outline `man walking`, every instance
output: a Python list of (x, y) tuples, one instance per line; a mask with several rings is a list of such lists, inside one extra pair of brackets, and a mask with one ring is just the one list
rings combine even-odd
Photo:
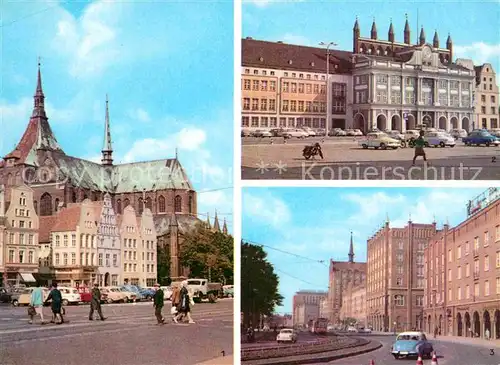
[(30, 305), (34, 310), (34, 314), (30, 314), (30, 317), (29, 324), (32, 324), (34, 315), (38, 315), (40, 315), (41, 319), (41, 324), (44, 325), (45, 323), (43, 313), (43, 291), (39, 283), (36, 288), (34, 288), (31, 294)]
[(106, 320), (106, 319), (103, 315), (101, 305), (101, 294), (98, 285), (98, 283), (94, 283), (94, 287), (92, 290), (92, 296), (89, 315), (89, 320), (91, 320), (92, 321), (94, 316), (94, 312), (97, 311), (99, 316), (102, 321)]
[(53, 283), (53, 288), (49, 295), (45, 301), (46, 304), (50, 300), (52, 300), (51, 306), (53, 314), (55, 320), (59, 315), (60, 321), (61, 322), (56, 322), (57, 324), (61, 324), (65, 322), (63, 316), (61, 312), (62, 304), (62, 296), (61, 292), (57, 288), (57, 283)]
[(160, 287), (158, 283), (154, 284), (155, 289), (155, 293), (153, 297), (153, 302), (155, 310), (155, 314), (157, 321), (157, 325), (161, 325), (165, 324), (162, 312), (164, 304), (164, 293), (162, 289)]
[(416, 157), (422, 156), (424, 160), (424, 162), (427, 162), (426, 155), (424, 149), (425, 145), (424, 134), (425, 134), (423, 130), (421, 130), (419, 134), (419, 136), (415, 141), (415, 152), (412, 165), (414, 166), (416, 161)]

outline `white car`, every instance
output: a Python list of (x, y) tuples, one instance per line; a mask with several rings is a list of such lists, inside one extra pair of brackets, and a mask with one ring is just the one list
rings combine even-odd
[(283, 132), (283, 137), (288, 138), (305, 138), (309, 136), (306, 132), (300, 129), (288, 129)]
[(350, 325), (347, 329), (348, 332), (353, 333), (357, 333), (358, 331), (355, 327), (351, 326)]
[(360, 140), (358, 144), (365, 149), (370, 148), (381, 149), (385, 149), (389, 148), (396, 149), (401, 147), (401, 141), (392, 138), (383, 132), (371, 132), (366, 135), (366, 138)]
[(290, 342), (295, 343), (297, 340), (297, 336), (296, 332), (292, 329), (282, 329), (277, 336), (277, 342), (279, 343), (286, 342)]
[(418, 130), (408, 130), (404, 132), (405, 140), (410, 141), (408, 140), (415, 139), (419, 138), (420, 135)]
[(269, 138), (273, 136), (273, 135), (270, 131), (266, 130), (257, 130), (252, 133), (253, 138), (254, 137), (265, 138), (265, 137)]
[(354, 135), (357, 136), (363, 136), (363, 132), (359, 129), (354, 129)]
[(468, 135), (467, 131), (464, 129), (452, 129), (449, 133), (450, 135), (456, 139), (467, 137)]
[(310, 137), (314, 137), (316, 136), (316, 132), (312, 129), (308, 127), (303, 127), (302, 130)]
[(349, 136), (354, 136), (356, 135), (354, 130), (352, 129), (347, 129), (346, 131), (346, 135)]
[(62, 298), (62, 304), (65, 305), (73, 304), (77, 304), (81, 302), (81, 296), (78, 290), (74, 288), (70, 287), (58, 286), (59, 291), (61, 292)]
[(395, 130), (391, 130), (387, 132), (385, 133), (387, 133), (389, 137), (400, 140), (405, 140), (405, 135), (400, 132), (401, 131)]
[(450, 135), (446, 133), (440, 132), (428, 132), (424, 137), (425, 142), (426, 146), (438, 147), (447, 147), (445, 146), (453, 147), (457, 144), (454, 138)]

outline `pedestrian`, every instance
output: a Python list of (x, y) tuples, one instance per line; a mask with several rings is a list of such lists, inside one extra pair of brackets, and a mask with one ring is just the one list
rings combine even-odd
[(37, 284), (39, 285), (35, 288), (34, 288), (31, 294), (30, 305), (29, 310), (28, 308), (30, 319), (28, 324), (32, 324), (34, 316), (39, 315), (40, 315), (41, 319), (41, 324), (43, 325), (47, 323), (44, 321), (43, 308), (43, 292), (42, 288), (40, 284)]
[(187, 281), (183, 281), (181, 284), (180, 295), (180, 302), (178, 310), (179, 311), (178, 320), (180, 316), (185, 316), (187, 317), (190, 324), (196, 323), (192, 320), (191, 315), (191, 297), (190, 297), (188, 288)]
[(425, 144), (424, 136), (424, 132), (422, 129), (419, 134), (419, 137), (414, 141), (415, 145), (415, 154), (414, 154), (412, 166), (414, 166), (416, 161), (416, 158), (420, 156), (424, 158), (424, 162), (427, 162), (426, 155), (424, 150)]
[(178, 317), (180, 317), (179, 309), (180, 301), (180, 290), (179, 288), (176, 284), (173, 288), (171, 299), (171, 303), (172, 307), (171, 314), (173, 315), (173, 319), (172, 319), (174, 323), (178, 323)]
[(485, 336), (486, 340), (490, 340), (490, 333), (489, 329), (486, 329), (485, 334)]
[(161, 325), (165, 324), (164, 318), (162, 312), (164, 304), (164, 293), (159, 284), (157, 282), (154, 286), (155, 290), (155, 293), (153, 297), (153, 305), (155, 309), (155, 314), (157, 321), (157, 325)]
[(94, 287), (92, 290), (92, 297), (90, 306), (89, 319), (89, 320), (93, 320), (95, 310), (96, 311), (97, 311), (99, 316), (102, 321), (106, 320), (107, 319), (103, 316), (101, 304), (101, 294), (99, 288), (98, 283), (94, 283)]
[[(53, 288), (45, 301), (46, 304), (50, 300), (52, 300), (51, 304), (51, 308), (53, 313), (54, 323), (59, 324), (65, 323), (63, 316), (61, 312), (62, 304), (62, 296), (61, 292), (57, 289), (57, 283), (53, 283)], [(60, 320), (60, 322), (55, 322), (58, 316), (59, 316)]]

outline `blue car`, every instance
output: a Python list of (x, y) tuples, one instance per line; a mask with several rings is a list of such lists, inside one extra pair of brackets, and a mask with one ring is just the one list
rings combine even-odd
[(121, 288), (125, 290), (133, 293), (136, 294), (136, 300), (139, 301), (144, 300), (145, 298), (145, 297), (135, 285), (126, 284), (121, 287)]
[(495, 136), (491, 135), (488, 131), (484, 130), (473, 130), (467, 137), (463, 137), (462, 140), (466, 146), (470, 146), (474, 145), (478, 146), (483, 145), (488, 146), (492, 145), (497, 146), (500, 144), (500, 140)]
[(398, 359), (402, 357), (409, 357), (421, 355), (424, 359), (426, 357), (431, 359), (434, 351), (432, 344), (427, 340), (425, 334), (421, 332), (403, 332), (398, 335), (395, 342), (392, 347), (392, 353), (395, 359)]

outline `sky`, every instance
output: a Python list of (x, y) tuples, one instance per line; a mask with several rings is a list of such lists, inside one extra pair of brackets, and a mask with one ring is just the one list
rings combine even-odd
[(427, 188), (243, 188), (242, 235), (243, 241), (263, 245), (268, 257), (280, 279), (279, 293), (284, 296), (283, 306), (275, 310), (281, 313), (291, 313), (293, 294), (301, 289), (328, 291), (328, 276), (330, 258), (336, 261), (347, 261), (351, 230), (353, 234), (355, 261), (366, 262), (366, 240), (380, 229), (388, 217), (391, 227), (405, 227), (410, 217), (414, 223), (431, 223), (435, 220), (439, 230), (447, 220), (454, 227), (466, 218), (466, 202), (487, 189)]
[(473, 59), (478, 64), (490, 62), (498, 74), (500, 70), (500, 34), (497, 29), (500, 22), (500, 7), (497, 0), (429, 1), (408, 1), (356, 0), (350, 1), (322, 0), (243, 0), (242, 23), (242, 36), (256, 39), (312, 46), (316, 46), (321, 42), (334, 42), (338, 44), (336, 49), (352, 51), (352, 31), (356, 17), (358, 16), (362, 37), (369, 37), (374, 16), (376, 21), (379, 39), (387, 40), (390, 21), (392, 17), (396, 41), (403, 41), (403, 32), (406, 12), (408, 14), (412, 42), (416, 42), (420, 32), (420, 26), (424, 27), (427, 42), (432, 43), (434, 32), (437, 28), (441, 47), (445, 47), (448, 33), (452, 36), (455, 57), (462, 57)]
[(219, 218), (226, 217), (232, 231), (232, 189), (203, 192), (233, 186), (233, 141), (233, 1), (162, 2), (103, 1), (63, 2), (47, 0), (23, 2), (4, 1), (1, 6), (0, 27), (1, 56), (0, 79), (0, 156), (4, 156), (15, 147), (29, 121), (36, 84), (37, 61), (40, 56), (47, 114), (54, 133), (66, 154), (100, 162), (104, 131), (105, 101), (108, 93), (115, 163), (173, 158), (177, 147), (179, 159), (198, 192), (198, 210), (204, 220), (207, 212), (218, 210)]

